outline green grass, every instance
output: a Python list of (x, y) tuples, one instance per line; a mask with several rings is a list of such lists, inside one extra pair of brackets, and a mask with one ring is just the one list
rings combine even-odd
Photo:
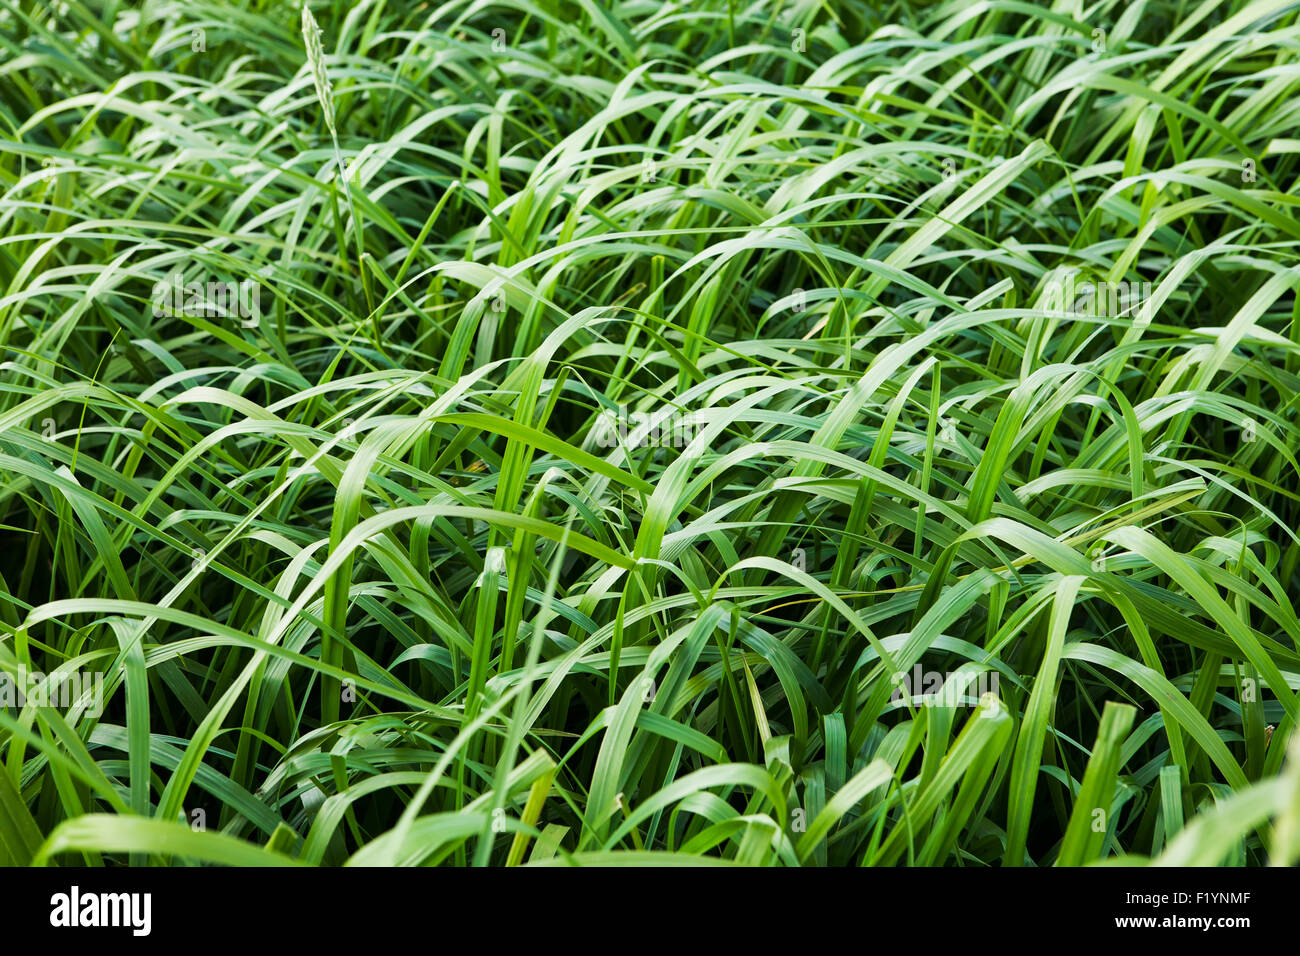
[[(1048, 866), (1096, 863), (1292, 864), (1300, 858), (1300, 534), (1300, 137), (1300, 5), (1273, 0), (927, 3), (522, 0), (314, 4), (312, 16), (274, 0), (0, 2), (0, 671), (102, 675), (103, 696), (0, 707), (0, 864), (651, 864)], [(1064, 283), (1134, 283), (1122, 308), (1076, 308), (1061, 292)], [(200, 307), (243, 283), (260, 297), (257, 310)], [(177, 274), (203, 294), (170, 303), (157, 287)]]

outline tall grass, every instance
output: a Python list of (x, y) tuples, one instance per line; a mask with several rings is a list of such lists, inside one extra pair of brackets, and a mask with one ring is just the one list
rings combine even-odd
[(31, 673), (102, 678), (64, 701), (34, 693), (0, 710), (0, 864), (448, 864), (1079, 865), (1099, 861), (1284, 865), (1300, 860), (1300, 754), (1285, 760), (1299, 708), (1300, 230), (1300, 5), (1273, 0), (927, 3), (523, 0), (291, 5), (251, 0), (84, 4), (0, 2), (0, 658), (10, 686)]

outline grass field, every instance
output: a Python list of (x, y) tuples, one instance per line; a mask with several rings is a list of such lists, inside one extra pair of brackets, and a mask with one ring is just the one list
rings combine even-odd
[(0, 0), (0, 864), (641, 864), (1070, 866), (1090, 863), (1284, 865), (1300, 861), (1300, 297), (1300, 4), (1269, 0), (811, 2), (525, 0), (290, 4), (276, 0)]

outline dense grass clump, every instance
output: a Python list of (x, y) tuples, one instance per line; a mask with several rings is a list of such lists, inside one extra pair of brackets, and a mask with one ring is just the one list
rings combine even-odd
[(1300, 858), (1300, 758), (1286, 759), (1300, 704), (1300, 299), (1300, 5), (1274, 0), (926, 3), (527, 0), (317, 3), (309, 13), (273, 0), (11, 1), (0, 17), (0, 693), (0, 863), (491, 864), (672, 861), (791, 865), (1075, 865), (1098, 861), (1259, 864)]

